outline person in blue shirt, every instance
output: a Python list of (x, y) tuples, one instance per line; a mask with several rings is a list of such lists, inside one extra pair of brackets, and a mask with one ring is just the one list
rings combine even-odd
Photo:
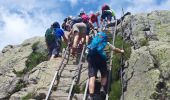
[(100, 91), (101, 95), (105, 96), (105, 90), (104, 86), (105, 88), (107, 81), (107, 73), (108, 75), (107, 66), (107, 62), (106, 64), (107, 58), (106, 53), (104, 51), (104, 47), (105, 49), (106, 45), (110, 45), (108, 46), (114, 51), (120, 53), (124, 53), (124, 50), (122, 50), (118, 48), (116, 48), (108, 42), (107, 41), (107, 35), (103, 32), (98, 32), (94, 38), (93, 38), (91, 43), (87, 46), (88, 50), (87, 58), (88, 64), (88, 68), (89, 84), (89, 91), (90, 97), (89, 95), (89, 100), (94, 100), (94, 95), (95, 81), (97, 74), (98, 70), (100, 71), (101, 75), (101, 87)]
[(51, 58), (52, 60), (54, 57), (58, 57), (60, 52), (61, 52), (61, 47), (62, 37), (67, 44), (67, 39), (64, 34), (64, 31), (59, 27), (61, 26), (56, 27), (56, 23), (57, 22), (53, 23), (52, 27), (53, 25), (53, 33), (55, 37), (56, 48), (54, 52), (55, 52), (55, 55), (52, 55)]

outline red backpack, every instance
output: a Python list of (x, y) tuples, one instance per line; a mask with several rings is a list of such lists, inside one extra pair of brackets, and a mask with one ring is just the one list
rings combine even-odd
[(97, 21), (97, 16), (95, 14), (91, 14), (90, 17), (91, 22), (93, 23)]
[(84, 23), (85, 21), (85, 23), (89, 21), (89, 16), (85, 14), (84, 13), (81, 17), (83, 21)]

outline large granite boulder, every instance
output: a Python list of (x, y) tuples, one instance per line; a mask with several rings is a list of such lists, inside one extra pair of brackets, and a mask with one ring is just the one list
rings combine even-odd
[[(134, 15), (133, 15), (126, 17), (123, 23), (123, 27), (124, 27), (126, 33), (124, 37), (133, 44), (134, 48), (132, 48), (132, 52), (130, 57), (126, 65), (127, 68), (124, 70), (125, 74), (124, 73), (125, 89), (124, 95), (125, 100), (148, 100), (152, 99), (157, 100), (169, 100), (170, 98), (170, 44), (170, 18), (169, 20), (170, 15), (170, 11), (154, 11), (150, 13), (145, 13)], [(137, 47), (135, 47), (136, 45), (137, 43)]]

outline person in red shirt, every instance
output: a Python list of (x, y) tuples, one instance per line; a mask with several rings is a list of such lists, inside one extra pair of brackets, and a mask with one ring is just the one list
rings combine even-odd
[(98, 16), (100, 15), (100, 12), (96, 12), (98, 13), (93, 13), (89, 15), (89, 19), (90, 17), (89, 22), (92, 24), (96, 23), (98, 29), (99, 28), (100, 28), (98, 20)]

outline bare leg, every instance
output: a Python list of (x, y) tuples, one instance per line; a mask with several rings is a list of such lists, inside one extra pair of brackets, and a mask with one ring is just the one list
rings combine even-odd
[(95, 78), (96, 80), (95, 75), (94, 77), (90, 77), (89, 82), (89, 92), (90, 94), (94, 94), (95, 82)]
[(107, 80), (107, 76), (105, 76), (101, 78), (101, 86), (106, 86)]
[(89, 41), (89, 35), (86, 35), (86, 46)]
[(50, 58), (50, 60), (53, 60), (55, 55), (53, 53)]
[(79, 38), (79, 34), (80, 33), (76, 32), (75, 33), (73, 44), (72, 49), (72, 54), (74, 54), (76, 50)]

